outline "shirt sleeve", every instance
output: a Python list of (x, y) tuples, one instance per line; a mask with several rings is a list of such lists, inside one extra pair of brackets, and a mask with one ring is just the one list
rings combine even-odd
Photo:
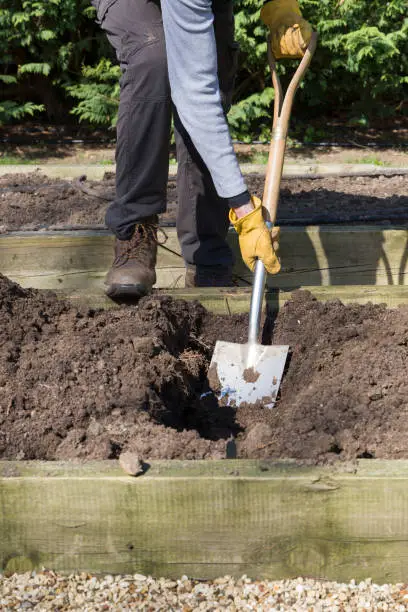
[(214, 18), (210, 0), (162, 0), (161, 2), (166, 44), (168, 67), (172, 99), (177, 109), (181, 121), (196, 148), (210, 172), (218, 195), (224, 198), (233, 198), (247, 190), (233, 147), (227, 123), (222, 106), (217, 70), (217, 61), (216, 44), (213, 23)]

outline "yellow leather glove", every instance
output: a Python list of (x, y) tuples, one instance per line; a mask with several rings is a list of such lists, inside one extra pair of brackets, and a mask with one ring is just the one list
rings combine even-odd
[(234, 209), (231, 209), (229, 215), (230, 220), (239, 236), (239, 243), (242, 256), (245, 263), (253, 272), (257, 259), (261, 259), (267, 271), (271, 274), (275, 274), (279, 272), (281, 267), (280, 262), (276, 254), (279, 247), (278, 243), (279, 231), (279, 227), (274, 227), (272, 231), (268, 229), (263, 218), (262, 203), (259, 198), (252, 196), (251, 199), (255, 209), (238, 220)]
[(261, 19), (270, 30), (272, 51), (276, 59), (285, 58), (302, 58), (310, 41), (313, 30), (310, 25), (302, 16), (297, 0), (271, 0), (265, 4), (261, 10)]

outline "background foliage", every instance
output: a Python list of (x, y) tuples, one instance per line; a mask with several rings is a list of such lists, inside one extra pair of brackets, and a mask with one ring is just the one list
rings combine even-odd
[[(87, 0), (0, 0), (0, 80), (2, 84), (0, 96), (0, 125), (38, 112), (49, 121), (65, 122), (71, 114), (92, 125), (115, 125), (119, 90), (118, 81), (120, 72), (106, 38), (95, 23), (95, 12)], [(404, 91), (408, 82), (408, 20), (406, 16), (406, 0), (300, 0), (303, 13), (319, 33), (319, 46), (311, 68), (297, 98), (296, 116), (304, 119), (322, 115), (329, 116), (340, 112), (362, 123), (372, 116), (388, 116), (403, 112)], [(259, 13), (263, 0), (235, 0), (237, 38), (241, 46), (240, 63), (233, 106), (229, 117), (234, 137), (244, 140), (268, 138), (270, 120), (270, 107), (273, 97), (266, 57), (265, 31), (259, 20)], [(281, 74), (284, 81), (292, 68), (289, 63), (280, 63)]]

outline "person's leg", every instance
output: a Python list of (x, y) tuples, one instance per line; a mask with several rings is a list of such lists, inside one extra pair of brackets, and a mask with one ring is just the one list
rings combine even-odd
[[(178, 164), (178, 175), (177, 179), (178, 201), (177, 232), (187, 269), (186, 286), (225, 285), (232, 284), (232, 274), (233, 258), (232, 253), (226, 242), (226, 238), (229, 226), (228, 213), (229, 208), (225, 200), (218, 196), (209, 172), (182, 125), (175, 111), (175, 134)], [(224, 108), (227, 113), (231, 104), (236, 68), (237, 46), (234, 40), (234, 25), (232, 0), (213, 0), (214, 26), (217, 43), (218, 73)]]
[(160, 4), (158, 0), (116, 0), (110, 7), (103, 18), (102, 26), (115, 50), (122, 69), (120, 85), (120, 101), (117, 127), (116, 172), (116, 195), (106, 214), (106, 223), (116, 236), (115, 261), (106, 279), (108, 295), (118, 297), (122, 295), (141, 295), (149, 291), (155, 282), (155, 268), (157, 249), (157, 215), (165, 210), (167, 189), (171, 114), (171, 103), (163, 28), (161, 18)]
[(131, 237), (135, 223), (148, 216), (165, 211), (168, 174), (169, 140), (171, 117), (171, 104), (164, 36), (159, 2), (148, 0), (116, 0), (105, 15), (102, 26), (115, 50), (122, 69), (120, 85), (120, 102), (117, 126), (116, 173), (116, 197), (106, 214), (106, 223), (118, 238), (125, 239)]

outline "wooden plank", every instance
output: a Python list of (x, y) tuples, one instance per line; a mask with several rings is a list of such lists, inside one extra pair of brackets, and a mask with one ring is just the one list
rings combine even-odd
[[(227, 315), (241, 314), (249, 311), (251, 295), (251, 289), (217, 288), (199, 288), (197, 289), (161, 289), (155, 290), (154, 294), (162, 294), (169, 295), (175, 298), (190, 301), (199, 301), (208, 310), (216, 314)], [(67, 298), (76, 305), (83, 305), (94, 308), (110, 309), (120, 306), (104, 295), (102, 285), (100, 291), (77, 290), (73, 292), (57, 292), (61, 298)], [(271, 301), (275, 304), (275, 293)]]
[[(113, 236), (107, 231), (80, 231), (73, 231), (38, 233), (15, 233), (0, 237), (0, 252), (1, 272), (23, 286), (44, 289), (62, 289), (66, 291), (73, 291), (81, 288), (100, 291), (103, 286), (103, 280), (112, 262), (113, 254)], [(179, 252), (179, 245), (175, 231), (171, 228), (165, 248), (159, 248), (157, 266), (158, 287), (184, 287), (185, 267)]]
[[(303, 286), (356, 285), (408, 285), (408, 224), (384, 228), (377, 226), (336, 226), (286, 227), (282, 233), (281, 246), (282, 270), (280, 274), (267, 280), (272, 288), (292, 289)], [(0, 236), (0, 252), (1, 272), (25, 286), (56, 289), (73, 290), (84, 288), (100, 291), (101, 282), (112, 261), (112, 237), (105, 231), (72, 231), (74, 232), (13, 233)], [(157, 266), (158, 288), (183, 288), (185, 271), (176, 235), (175, 228), (166, 228), (169, 239), (164, 247), (160, 247)], [(237, 260), (234, 272), (242, 285), (249, 286), (253, 277), (240, 258), (236, 233), (231, 229), (228, 238)]]
[[(316, 175), (323, 176), (372, 176), (406, 174), (408, 169), (401, 167), (380, 167), (374, 164), (320, 163), (314, 161), (292, 163), (288, 162), (284, 164), (283, 178), (299, 177), (312, 178)], [(36, 172), (53, 178), (74, 179), (84, 175), (91, 180), (101, 180), (106, 172), (116, 172), (116, 166), (113, 162), (112, 154), (112, 163), (107, 165), (95, 163), (91, 164), (56, 164), (50, 163), (38, 164), (0, 165), (0, 176), (7, 174), (26, 174)], [(266, 164), (240, 163), (240, 169), (245, 174), (259, 174), (264, 175), (266, 171)], [(174, 177), (177, 173), (177, 164), (170, 164), (169, 175)]]
[(200, 462), (154, 462), (143, 476), (133, 479), (124, 475), (114, 462), (83, 464), (36, 464), (13, 462), (0, 462), (0, 529), (0, 567), (6, 572), (47, 567), (66, 572), (76, 571), (122, 573), (140, 573), (178, 577), (183, 574), (207, 580), (225, 574), (239, 576), (245, 573), (254, 578), (284, 579), (303, 575), (342, 581), (371, 577), (376, 581), (405, 582), (408, 557), (408, 461), (361, 461), (352, 469), (340, 466), (335, 468), (298, 466), (293, 462), (225, 461)]
[[(402, 226), (386, 229), (376, 226), (311, 226), (309, 227), (286, 227), (282, 229), (281, 247), (282, 271), (275, 277), (269, 277), (267, 284), (281, 288), (293, 288), (305, 285), (315, 286), (322, 285), (407, 285), (408, 237), (408, 226)], [(235, 271), (246, 280), (250, 280), (250, 275), (240, 262)]]
[[(300, 289), (311, 291), (316, 299), (320, 301), (339, 300), (346, 304), (354, 303), (363, 304), (370, 302), (376, 304), (386, 304), (390, 309), (408, 303), (408, 286), (337, 286), (317, 287), (305, 286)], [(196, 289), (167, 289), (157, 290), (157, 294), (164, 293), (178, 299), (190, 301), (198, 300), (208, 310), (216, 314), (228, 315), (248, 313), (250, 307), (251, 289), (241, 288), (234, 289), (226, 288), (198, 288)], [(110, 309), (119, 306), (103, 294), (103, 287), (102, 282), (99, 291), (90, 291), (86, 288), (69, 292), (57, 292), (63, 298), (68, 298), (75, 304), (88, 306), (94, 308)], [(264, 308), (267, 303), (270, 312), (277, 312), (292, 296), (292, 290), (268, 290), (264, 302)]]

